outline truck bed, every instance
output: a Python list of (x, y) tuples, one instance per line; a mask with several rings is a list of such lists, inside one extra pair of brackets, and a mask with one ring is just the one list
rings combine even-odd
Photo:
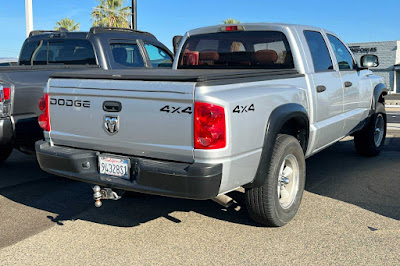
[(234, 70), (217, 70), (213, 69), (207, 70), (183, 70), (161, 69), (142, 69), (133, 71), (131, 70), (107, 70), (98, 69), (94, 70), (87, 70), (78, 72), (70, 71), (72, 72), (56, 73), (52, 74), (50, 78), (77, 79), (89, 79), (112, 80), (126, 80), (149, 81), (161, 81), (184, 82), (209, 83), (219, 83), (228, 84), (232, 82), (238, 83), (239, 80), (245, 82), (262, 80), (294, 78), (304, 76), (296, 70), (280, 70), (282, 69), (274, 70), (259, 69), (249, 70), (242, 69)]
[(12, 72), (19, 71), (27, 71), (38, 70), (36, 71), (45, 70), (52, 70), (57, 71), (58, 69), (62, 70), (63, 69), (72, 69), (70, 70), (78, 69), (76, 70), (82, 69), (86, 69), (90, 68), (97, 69), (100, 67), (96, 65), (70, 65), (54, 64), (50, 64), (48, 65), (24, 65), (10, 66), (6, 66), (0, 67), (0, 73), (12, 71)]

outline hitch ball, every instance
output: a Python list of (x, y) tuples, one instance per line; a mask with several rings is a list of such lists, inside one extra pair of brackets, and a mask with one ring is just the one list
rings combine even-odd
[(100, 208), (102, 205), (102, 203), (100, 199), (98, 200), (96, 200), (95, 203), (95, 207)]
[(101, 190), (100, 186), (97, 185), (92, 188), (92, 189), (94, 193), (93, 196), (94, 201), (95, 199), (95, 206), (98, 208), (102, 206), (101, 198), (102, 198)]

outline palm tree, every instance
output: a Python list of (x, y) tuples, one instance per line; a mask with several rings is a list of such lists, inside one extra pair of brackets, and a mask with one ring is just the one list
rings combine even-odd
[(99, 4), (94, 10), (91, 15), (93, 22), (93, 26), (113, 27), (122, 28), (129, 28), (130, 26), (129, 18), (131, 13), (130, 7), (123, 7), (124, 0), (97, 0)]
[(59, 20), (61, 21), (56, 22), (55, 30), (59, 30), (60, 28), (64, 28), (68, 30), (69, 31), (78, 31), (80, 28), (80, 24), (75, 22), (75, 20), (73, 19), (69, 19), (67, 16), (66, 18)]
[(226, 20), (221, 21), (225, 24), (240, 24), (241, 22), (232, 18), (230, 18)]

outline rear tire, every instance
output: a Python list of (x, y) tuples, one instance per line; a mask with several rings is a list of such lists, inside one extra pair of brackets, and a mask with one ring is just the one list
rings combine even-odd
[(303, 150), (300, 145), (298, 140), (292, 136), (282, 134), (277, 137), (274, 148), (269, 168), (264, 185), (260, 187), (247, 189), (245, 193), (246, 204), (250, 217), (255, 221), (264, 225), (277, 227), (285, 225), (291, 221), (296, 214), (300, 205), (304, 189), (305, 181), (305, 160)]
[(13, 146), (9, 145), (0, 145), (0, 163), (2, 163), (8, 159), (11, 154), (13, 150)]
[(376, 112), (371, 118), (370, 122), (363, 129), (358, 132), (354, 133), (354, 142), (356, 151), (361, 155), (369, 157), (378, 155), (382, 151), (386, 137), (387, 125), (386, 113), (384, 105), (382, 103), (378, 103), (376, 108)]

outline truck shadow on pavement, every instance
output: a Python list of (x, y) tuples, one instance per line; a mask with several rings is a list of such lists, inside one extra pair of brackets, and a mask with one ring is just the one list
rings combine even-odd
[(367, 158), (359, 155), (355, 152), (354, 145), (352, 140), (342, 141), (323, 151), (311, 157), (307, 161), (307, 173), (306, 190), (312, 193), (352, 204), (364, 209), (393, 219), (400, 220), (400, 138), (394, 138), (392, 137), (387, 139), (384, 149), (379, 156)]
[[(103, 201), (102, 208), (96, 208), (92, 197), (93, 193), (90, 185), (85, 183), (70, 180), (43, 172), (39, 167), (35, 157), (24, 155), (15, 151), (11, 158), (0, 166), (0, 212), (12, 216), (16, 223), (27, 225), (35, 223), (55, 223), (62, 226), (64, 221), (77, 220), (77, 219), (120, 227), (132, 227), (162, 217), (174, 223), (182, 222), (173, 216), (173, 212), (192, 212), (218, 219), (240, 224), (257, 225), (248, 218), (245, 208), (236, 205), (226, 209), (212, 201), (199, 201), (179, 199), (148, 195), (141, 195), (137, 197), (126, 195), (119, 201)], [(233, 192), (232, 196), (239, 202), (243, 202), (243, 193)], [(0, 228), (2, 228), (2, 222), (0, 218)]]
[[(28, 208), (23, 213), (32, 212), (31, 217), (35, 217), (35, 213), (43, 219), (44, 214), (47, 222), (62, 225), (64, 221), (74, 220), (78, 219), (98, 223), (122, 227), (133, 227), (161, 217), (178, 224), (184, 220), (175, 217), (173, 212), (192, 212), (196, 215), (176, 215), (184, 218), (185, 222), (205, 216), (225, 221), (252, 226), (259, 226), (248, 217), (244, 202), (244, 194), (236, 191), (229, 194), (238, 203), (227, 209), (220, 206), (212, 201), (197, 201), (146, 195), (138, 197), (125, 196), (119, 201), (103, 201), (103, 206), (98, 209), (94, 207), (90, 185), (61, 178), (42, 172), (39, 168), (34, 157), (25, 157), (19, 154), (17, 159), (22, 158), (24, 165), (18, 160), (13, 159), (0, 166), (1, 175), (0, 180), (0, 195), (18, 204), (19, 208)], [(400, 138), (393, 138), (380, 156), (372, 158), (364, 158), (356, 154), (353, 147), (352, 141), (343, 141), (314, 156), (307, 160), (307, 172), (306, 191), (349, 203), (390, 218), (400, 220), (400, 200), (399, 196), (400, 186)], [(24, 218), (13, 214), (16, 221)], [(14, 183), (7, 181), (10, 177), (14, 177)], [(7, 206), (3, 206), (3, 211), (7, 211)]]

